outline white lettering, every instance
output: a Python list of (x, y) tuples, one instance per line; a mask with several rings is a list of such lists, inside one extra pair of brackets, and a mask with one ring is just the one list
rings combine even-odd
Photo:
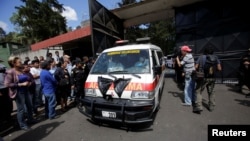
[(228, 131), (220, 131), (217, 129), (212, 129), (212, 136), (246, 136), (247, 135), (246, 131), (234, 131), (231, 129)]
[(218, 129), (212, 129), (212, 136), (219, 136), (218, 133)]

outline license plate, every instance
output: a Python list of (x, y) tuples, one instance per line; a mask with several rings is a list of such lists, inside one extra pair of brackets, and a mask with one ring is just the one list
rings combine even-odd
[(114, 112), (102, 111), (102, 115), (103, 117), (112, 118), (116, 118), (116, 113)]

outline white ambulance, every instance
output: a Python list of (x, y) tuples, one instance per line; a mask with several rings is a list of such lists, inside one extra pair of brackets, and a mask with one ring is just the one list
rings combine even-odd
[(88, 76), (85, 85), (85, 96), (81, 98), (78, 108), (80, 112), (89, 117), (94, 121), (107, 121), (118, 122), (124, 124), (149, 123), (153, 121), (154, 114), (158, 109), (160, 104), (160, 100), (164, 85), (164, 77), (165, 65), (163, 53), (160, 47), (154, 45), (149, 43), (145, 43), (145, 39), (138, 39), (136, 44), (119, 45), (105, 50), (99, 55)]

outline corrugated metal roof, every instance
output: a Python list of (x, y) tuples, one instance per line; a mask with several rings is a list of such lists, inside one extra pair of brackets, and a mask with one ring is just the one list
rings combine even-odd
[(87, 26), (64, 34), (48, 39), (31, 45), (31, 48), (33, 51), (49, 47), (63, 44), (64, 43), (75, 40), (86, 37), (86, 36), (90, 36), (91, 35), (91, 31), (90, 26)]

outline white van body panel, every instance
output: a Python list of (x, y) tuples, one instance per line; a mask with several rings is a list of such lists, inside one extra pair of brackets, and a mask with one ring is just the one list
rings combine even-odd
[[(135, 44), (129, 45), (119, 46), (107, 49), (102, 52), (97, 59), (90, 72), (85, 83), (85, 97), (81, 99), (83, 108), (79, 108), (80, 112), (90, 117), (107, 120), (113, 120), (128, 123), (139, 123), (152, 121), (152, 114), (159, 108), (160, 98), (163, 90), (165, 79), (164, 74), (165, 64), (161, 48), (151, 44)], [(117, 93), (115, 85), (118, 80), (128, 80), (120, 95)], [(102, 113), (102, 107), (105, 107), (105, 113), (111, 111), (113, 117), (120, 118), (122, 119), (112, 119), (108, 118), (106, 113), (104, 118), (100, 113)], [(110, 82), (108, 86), (100, 79), (106, 79)], [(121, 105), (123, 112), (114, 110)], [(101, 88), (99, 88), (106, 85), (105, 90)], [(131, 107), (134, 107), (135, 111), (131, 111)], [(98, 109), (94, 109), (97, 105)]]

